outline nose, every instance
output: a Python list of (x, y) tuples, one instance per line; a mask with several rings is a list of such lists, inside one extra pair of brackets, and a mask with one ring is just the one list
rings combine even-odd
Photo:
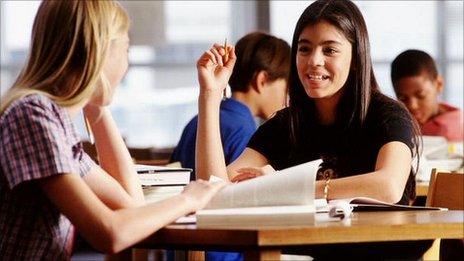
[(407, 107), (410, 111), (414, 111), (418, 109), (419, 108), (417, 99), (411, 98), (409, 99), (407, 99), (406, 103), (405, 103)]
[(324, 56), (320, 50), (314, 50), (311, 54), (309, 58), (308, 64), (315, 67), (319, 66), (323, 66), (324, 64)]

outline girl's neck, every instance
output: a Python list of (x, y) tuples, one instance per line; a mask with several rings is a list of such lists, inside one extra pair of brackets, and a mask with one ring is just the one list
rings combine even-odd
[(331, 125), (335, 123), (336, 117), (336, 112), (338, 103), (339, 103), (342, 92), (341, 90), (329, 97), (319, 98), (314, 99), (317, 116), (317, 118), (320, 124), (325, 125)]
[(320, 124), (325, 125), (330, 125), (334, 123), (335, 122), (336, 114), (336, 108), (335, 104), (332, 104), (331, 102), (324, 99), (316, 99), (315, 104), (316, 106), (317, 118)]
[(82, 102), (81, 103), (66, 107), (64, 107), (71, 119), (74, 119), (84, 107), (88, 102), (87, 100)]

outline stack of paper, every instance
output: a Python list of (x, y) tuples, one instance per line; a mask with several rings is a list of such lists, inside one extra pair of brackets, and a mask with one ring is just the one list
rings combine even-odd
[[(423, 144), (421, 157), (420, 158), (419, 169), (416, 178), (419, 181), (429, 181), (432, 169), (437, 169), (440, 171), (459, 171), (463, 166), (463, 143), (449, 143), (444, 137), (436, 136), (422, 136), (422, 140)], [(412, 160), (415, 168), (416, 166), (417, 160), (416, 158)]]
[(178, 168), (159, 166), (140, 165), (136, 165), (138, 176), (143, 188), (143, 192), (145, 197), (145, 201), (148, 203), (156, 202), (179, 194), (183, 191), (184, 187), (190, 182), (190, 176), (193, 169), (182, 168)]

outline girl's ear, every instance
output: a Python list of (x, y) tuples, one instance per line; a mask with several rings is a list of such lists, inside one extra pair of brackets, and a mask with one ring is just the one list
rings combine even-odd
[(444, 86), (444, 80), (442, 76), (440, 75), (438, 75), (435, 81), (436, 86), (438, 94), (439, 92), (440, 94), (443, 90)]
[(255, 88), (256, 92), (261, 93), (265, 87), (266, 84), (268, 80), (268, 75), (266, 71), (263, 70), (256, 73), (255, 72), (255, 76), (253, 79), (253, 87)]

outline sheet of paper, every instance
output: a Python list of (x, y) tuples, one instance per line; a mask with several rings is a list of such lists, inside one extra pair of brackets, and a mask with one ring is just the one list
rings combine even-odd
[(228, 185), (219, 192), (211, 201), (206, 208), (208, 209), (221, 208), (235, 208), (246, 207), (269, 206), (309, 205), (314, 207), (314, 199), (315, 179), (318, 168), (322, 160), (318, 160), (299, 165), (271, 174), (262, 176), (235, 184)]

